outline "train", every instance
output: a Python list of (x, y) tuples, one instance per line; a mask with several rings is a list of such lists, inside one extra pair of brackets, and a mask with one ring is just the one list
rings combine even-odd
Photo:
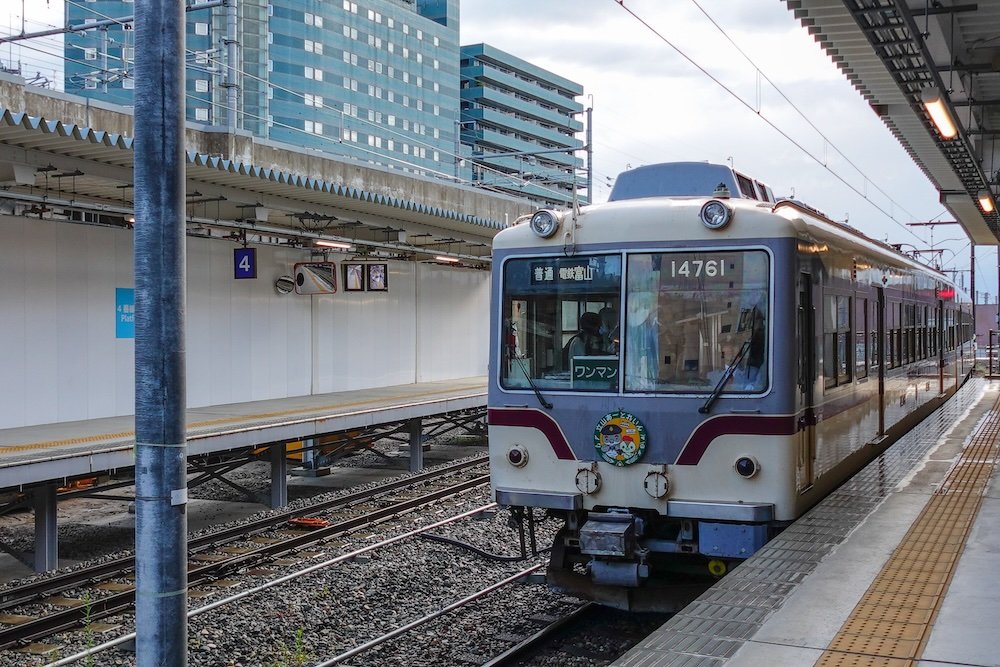
[(493, 246), (488, 421), (491, 482), (496, 501), (520, 514), (559, 521), (546, 570), (550, 588), (622, 609), (671, 611), (687, 602), (692, 582), (723, 576), (869, 462), (955, 392), (972, 372), (975, 360), (971, 301), (945, 274), (797, 200), (776, 198), (770, 187), (726, 165), (684, 161), (644, 166), (620, 174), (607, 202), (562, 210), (540, 209), (496, 235)]

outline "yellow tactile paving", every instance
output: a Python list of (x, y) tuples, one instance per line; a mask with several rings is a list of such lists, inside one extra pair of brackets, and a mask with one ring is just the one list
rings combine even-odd
[[(418, 395), (406, 394), (379, 397), (364, 400), (254, 414), (222, 417), (216, 419), (193, 422), (187, 425), (188, 429), (194, 429), (227, 424), (234, 424), (313, 413), (324, 413), (386, 402), (392, 403), (404, 399), (417, 399), (476, 388), (473, 384), (466, 387), (450, 387), (446, 389), (422, 392)], [(74, 438), (0, 446), (0, 454), (16, 453), (104, 441), (110, 441), (134, 438), (134, 431), (129, 430)]]
[(1000, 452), (1000, 398), (988, 415), (938, 489), (931, 497), (918, 518), (815, 665), (822, 667), (913, 667), (919, 659), (978, 510)]

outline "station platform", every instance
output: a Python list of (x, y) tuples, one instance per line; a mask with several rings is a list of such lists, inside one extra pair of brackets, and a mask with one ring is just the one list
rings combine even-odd
[[(486, 377), (465, 379), (411, 384), (289, 398), (194, 408), (186, 411), (188, 452), (190, 456), (275, 442), (306, 440), (324, 434), (486, 406)], [(0, 490), (130, 467), (134, 464), (134, 417), (127, 416), (0, 430)]]
[[(440, 431), (442, 422), (453, 428), (466, 428), (484, 415), (487, 397), (485, 376), (196, 408), (186, 410), (188, 470), (200, 474), (199, 482), (214, 478), (238, 487), (223, 476), (255, 458), (270, 459), (270, 506), (275, 509), (288, 503), (288, 473), (319, 474), (328, 471), (312, 465), (327, 435), (363, 446), (379, 437), (398, 437), (409, 443), (409, 464), (411, 472), (423, 468), (423, 437)], [(7, 508), (29, 505), (34, 511), (34, 553), (29, 557), (37, 573), (58, 567), (58, 501), (72, 494), (60, 494), (58, 489), (68, 481), (131, 469), (134, 465), (134, 416), (125, 416), (0, 430), (0, 491), (15, 492)], [(309, 466), (289, 471), (287, 443), (298, 442), (303, 462), (310, 461)], [(206, 454), (225, 461), (211, 465), (204, 464)]]
[(995, 469), (1000, 447), (1000, 382), (972, 379), (945, 404), (844, 485), (613, 664), (617, 667), (714, 666), (740, 667), (857, 666), (1000, 666), (1000, 587), (994, 584), (1000, 565), (1000, 486)]

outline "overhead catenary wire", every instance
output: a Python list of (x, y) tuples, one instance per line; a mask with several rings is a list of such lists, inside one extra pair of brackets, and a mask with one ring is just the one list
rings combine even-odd
[(734, 99), (768, 125), (775, 131), (851, 190), (916, 239), (925, 242), (922, 238), (899, 221), (892, 212), (886, 210), (838, 173), (831, 168), (819, 157), (814, 154), (788, 133), (771, 120), (719, 79), (712, 74), (700, 64), (643, 18), (625, 4), (625, 0), (612, 0), (644, 27), (727, 93)]

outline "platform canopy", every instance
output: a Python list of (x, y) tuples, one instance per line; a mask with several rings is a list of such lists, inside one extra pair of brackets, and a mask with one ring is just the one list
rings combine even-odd
[[(1000, 128), (1000, 0), (968, 2), (947, 0), (784, 0), (787, 6), (817, 40), (890, 129), (939, 191), (941, 201), (976, 244), (1000, 244), (1000, 220), (996, 208), (1000, 154), (995, 144)], [(928, 111), (927, 102), (937, 97), (957, 128), (953, 138), (943, 136)], [(992, 212), (984, 212), (978, 201), (987, 192), (994, 203)]]
[[(440, 255), (467, 267), (488, 268), (493, 235), (535, 208), (528, 201), (438, 178), (386, 168), (336, 155), (256, 139), (244, 133), (232, 134), (218, 128), (188, 127), (186, 133), (187, 235), (230, 239), (235, 242), (314, 248), (321, 242), (333, 242), (336, 248), (349, 248), (361, 258), (433, 261)], [(95, 224), (131, 227), (134, 223), (132, 110), (26, 86), (21, 79), (0, 74), (0, 213)]]

